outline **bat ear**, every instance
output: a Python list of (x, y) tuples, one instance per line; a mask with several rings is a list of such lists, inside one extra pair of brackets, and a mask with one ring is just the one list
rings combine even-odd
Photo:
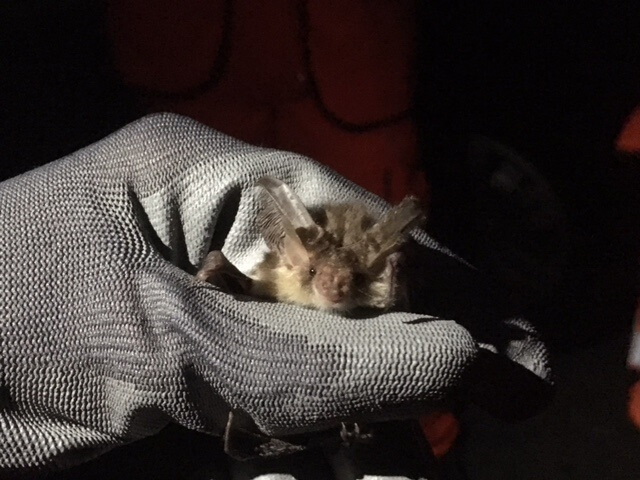
[(309, 262), (309, 254), (301, 238), (303, 231), (307, 234), (318, 231), (319, 228), (296, 193), (282, 181), (269, 176), (265, 176), (258, 180), (257, 185), (262, 189), (260, 199), (262, 204), (262, 208), (258, 216), (258, 222), (261, 233), (267, 245), (271, 250), (279, 252), (292, 266), (303, 265)]
[(403, 199), (400, 203), (386, 212), (378, 222), (372, 226), (367, 235), (371, 245), (375, 246), (369, 255), (368, 264), (372, 266), (380, 262), (384, 262), (389, 255), (397, 251), (406, 241), (409, 233), (412, 229), (421, 225), (425, 222), (426, 218), (417, 198), (410, 196)]

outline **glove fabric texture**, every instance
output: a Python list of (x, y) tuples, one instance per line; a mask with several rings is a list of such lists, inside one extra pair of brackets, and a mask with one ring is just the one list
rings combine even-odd
[[(341, 421), (365, 421), (404, 418), (447, 403), (459, 390), (481, 350), (493, 351), (548, 383), (550, 374), (545, 348), (526, 321), (510, 320), (518, 335), (487, 350), (458, 321), (415, 313), (387, 313), (367, 318), (347, 318), (295, 306), (234, 297), (192, 277), (208, 250), (219, 249), (244, 272), (259, 261), (264, 249), (255, 220), (259, 206), (255, 180), (268, 173), (291, 185), (309, 207), (325, 202), (360, 200), (381, 211), (387, 204), (317, 163), (299, 155), (247, 145), (179, 115), (159, 114), (143, 118), (99, 142), (62, 159), (0, 184), (0, 412), (0, 472), (60, 468), (83, 462), (117, 446), (150, 436), (172, 421), (193, 430), (221, 435), (231, 410), (250, 418), (263, 434), (278, 436), (310, 432), (338, 426)], [(446, 260), (454, 273), (472, 269), (421, 231), (414, 239), (433, 256)], [(429, 296), (428, 284), (418, 293)]]

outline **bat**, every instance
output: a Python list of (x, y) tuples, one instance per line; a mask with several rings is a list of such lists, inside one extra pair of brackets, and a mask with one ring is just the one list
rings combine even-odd
[(261, 234), (269, 250), (258, 265), (247, 275), (241, 272), (219, 251), (212, 251), (206, 257), (196, 276), (231, 293), (239, 293), (324, 310), (347, 313), (360, 308), (387, 310), (407, 308), (406, 279), (402, 273), (403, 249), (410, 239), (409, 231), (425, 222), (425, 216), (416, 198), (407, 196), (397, 205), (381, 215), (375, 215), (361, 202), (329, 203), (314, 209), (307, 209), (296, 193), (282, 181), (269, 176), (260, 178), (256, 185), (261, 189), (260, 201), (262, 208), (257, 219)]

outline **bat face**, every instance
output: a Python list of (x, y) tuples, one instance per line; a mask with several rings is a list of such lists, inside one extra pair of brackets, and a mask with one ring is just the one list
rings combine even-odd
[(313, 274), (312, 287), (315, 299), (315, 303), (322, 309), (342, 311), (346, 311), (352, 308), (353, 300), (353, 275), (351, 271), (330, 266), (319, 267), (319, 271), (311, 270), (311, 274)]
[(265, 190), (263, 201), (264, 208), (259, 218), (262, 234), (271, 251), (253, 274), (256, 281), (256, 293), (282, 301), (324, 310), (344, 312), (360, 307), (387, 309), (395, 305), (400, 291), (398, 269), (400, 254), (399, 250), (408, 238), (408, 232), (424, 219), (415, 199), (408, 198), (379, 218), (374, 218), (365, 206), (358, 203), (327, 205), (311, 215), (294, 192), (284, 182), (266, 176), (258, 182)]
[(344, 312), (351, 310), (358, 306), (358, 294), (359, 282), (362, 277), (354, 269), (356, 259), (350, 251), (338, 251), (329, 248), (317, 250), (309, 249), (308, 261), (295, 263), (288, 262), (276, 254), (270, 252), (266, 261), (259, 265), (253, 273), (258, 289), (263, 288), (263, 296), (269, 296), (278, 300), (317, 309)]
[(357, 259), (353, 253), (347, 250), (336, 250), (332, 252), (326, 252), (324, 256), (312, 255), (308, 274), (311, 278), (310, 287), (314, 297), (314, 303), (321, 309), (340, 311), (348, 311), (357, 306), (358, 280), (360, 275), (356, 270), (358, 266)]
[(322, 310), (341, 312), (348, 312), (358, 308), (390, 309), (396, 304), (402, 289), (402, 279), (397, 270), (401, 256), (400, 252), (390, 255), (381, 270), (372, 270), (363, 263), (359, 251), (344, 247), (329, 246), (316, 250), (310, 248), (310, 261), (304, 266), (288, 266), (276, 271), (276, 279), (279, 283), (275, 293), (281, 300)]

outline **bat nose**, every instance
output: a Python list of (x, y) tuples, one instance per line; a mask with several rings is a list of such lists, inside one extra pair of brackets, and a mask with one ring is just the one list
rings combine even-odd
[(345, 299), (346, 295), (344, 291), (337, 289), (331, 289), (326, 291), (325, 295), (327, 299), (333, 303), (339, 303), (343, 301)]
[(320, 280), (320, 286), (327, 299), (334, 303), (340, 303), (346, 296), (349, 289), (350, 279), (350, 275), (347, 273), (336, 274), (335, 272), (324, 274)]
[(345, 297), (345, 293), (342, 291), (336, 289), (332, 289), (334, 290), (327, 291), (327, 297), (330, 301), (334, 303), (338, 303), (342, 301)]

